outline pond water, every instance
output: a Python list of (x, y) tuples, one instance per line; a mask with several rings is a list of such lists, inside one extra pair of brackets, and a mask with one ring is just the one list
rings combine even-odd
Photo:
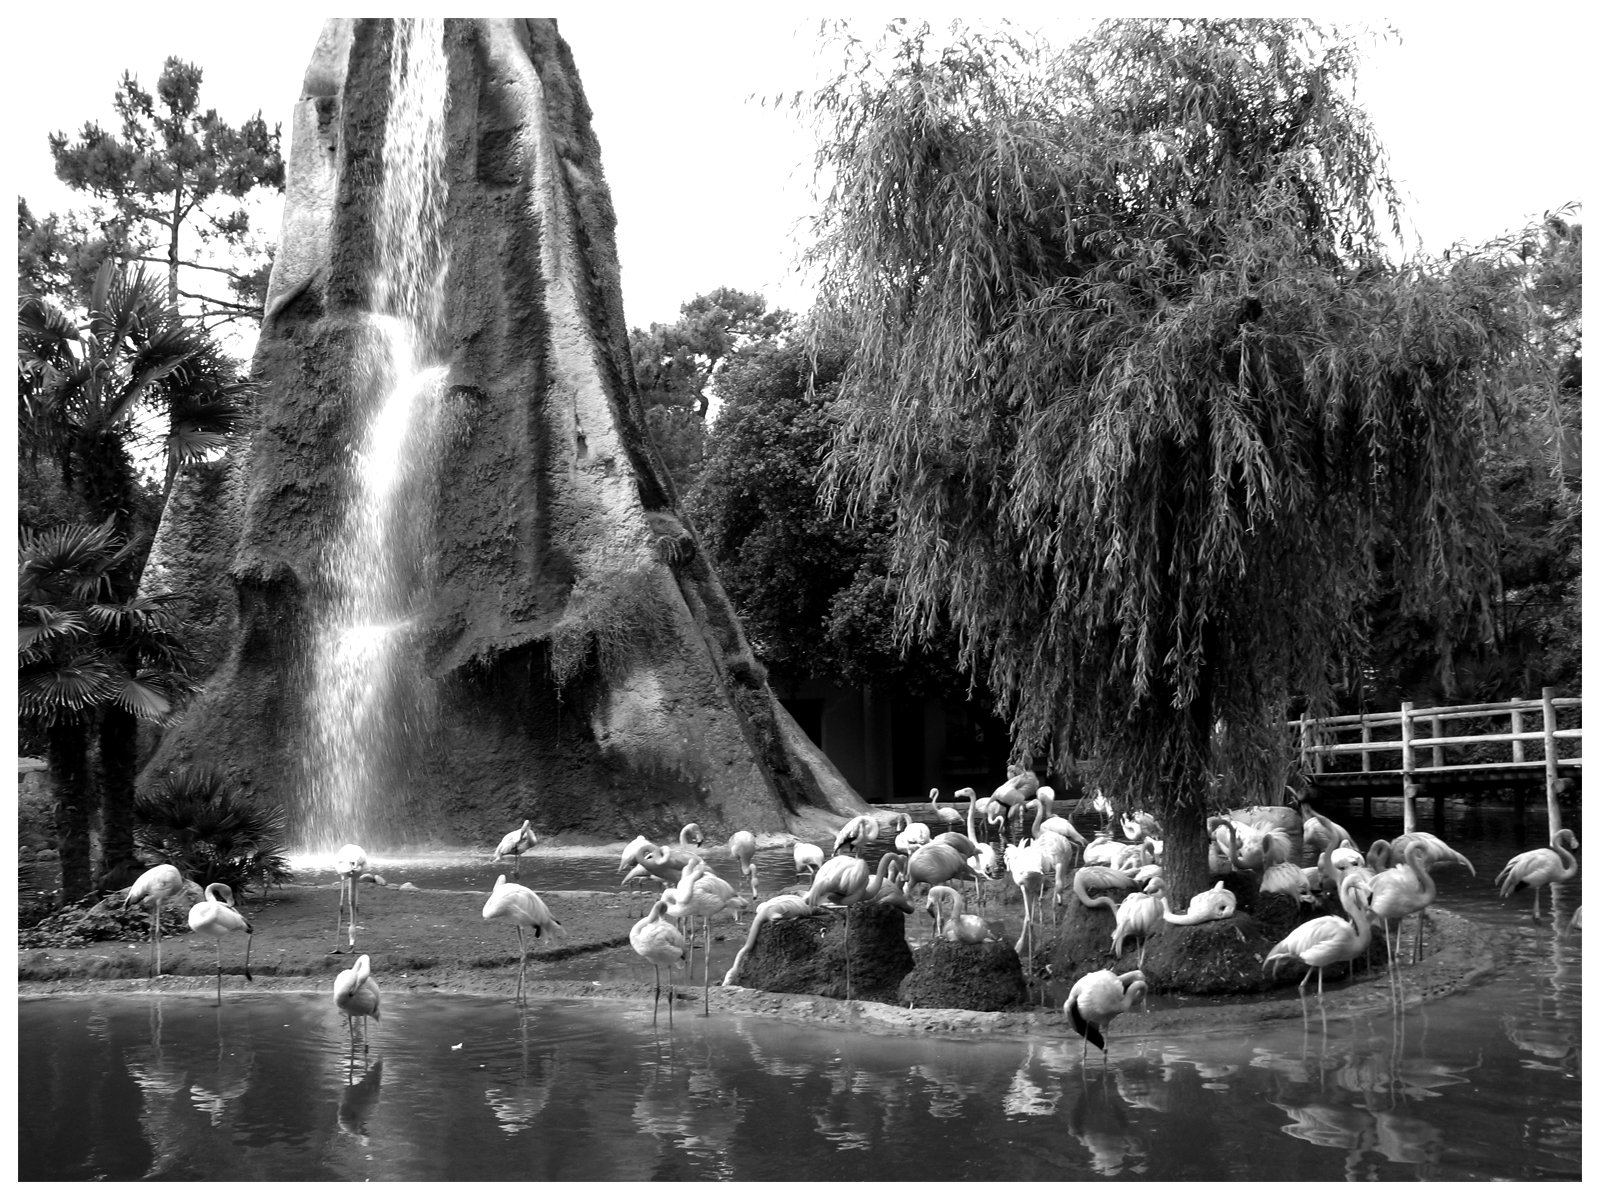
[[(1479, 874), (1440, 872), (1441, 905), (1512, 937), (1508, 969), (1458, 994), (1401, 1014), (1338, 1019), (1278, 1022), (1235, 1033), (1113, 1036), (1108, 1067), (1067, 1037), (982, 1041), (866, 1034), (680, 1005), (670, 1031), (632, 1001), (537, 1000), (386, 993), (383, 1021), (371, 1025), (368, 1051), (352, 1050), (341, 1018), (326, 995), (231, 995), (219, 1010), (202, 994), (24, 998), (19, 1005), (19, 1177), (24, 1180), (880, 1180), (1580, 1180), (1582, 930), (1568, 930), (1580, 883), (1565, 884), (1556, 898), (1557, 921), (1531, 922), (1526, 897), (1501, 904), (1491, 879), (1509, 855), (1544, 841), (1542, 809), (1532, 808), (1520, 833), (1511, 810), (1448, 809), (1434, 828), (1475, 861)], [(535, 856), (524, 865), (524, 880), (543, 890), (615, 884), (615, 856)], [(1398, 809), (1377, 805), (1372, 818), (1329, 810), (1362, 838), (1398, 833)], [(591, 978), (608, 973), (589, 956), (543, 965), (543, 974)], [(422, 887), (478, 888), (477, 876), (431, 878), (420, 865), (406, 876)], [(643, 980), (650, 968), (618, 956), (611, 970)], [(571, 881), (550, 882), (555, 859), (570, 858)], [(730, 960), (738, 932), (720, 950)]]

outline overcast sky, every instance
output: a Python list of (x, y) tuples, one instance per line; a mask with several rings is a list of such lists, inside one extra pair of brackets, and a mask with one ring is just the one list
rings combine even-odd
[[(674, 319), (681, 302), (721, 284), (763, 292), (773, 304), (802, 307), (808, 296), (790, 272), (808, 207), (809, 144), (792, 118), (746, 100), (804, 86), (814, 78), (814, 21), (779, 12), (759, 17), (735, 8), (595, 5), (554, 8), (590, 101), (617, 213), (625, 309), (630, 326)], [(1431, 250), (1458, 240), (1481, 241), (1581, 195), (1593, 151), (1587, 72), (1594, 47), (1579, 9), (1480, 9), (1458, 6), (1441, 14), (1427, 8), (1388, 10), (1404, 41), (1375, 49), (1358, 91), (1389, 150), (1415, 228)], [(66, 29), (44, 8), (5, 24), (11, 42), (8, 164), (20, 193), (38, 215), (73, 204), (73, 195), (55, 182), (45, 137), (56, 129), (75, 133), (87, 118), (111, 121), (110, 99), (124, 68), (152, 88), (167, 55), (189, 58), (205, 70), (201, 99), (235, 124), (257, 111), (286, 129), (322, 19), (294, 6), (229, 10), (78, 6)], [(862, 20), (863, 30), (875, 33), (882, 21)], [(1005, 9), (1032, 26), (1028, 11)], [(267, 222), (276, 239), (277, 213)]]

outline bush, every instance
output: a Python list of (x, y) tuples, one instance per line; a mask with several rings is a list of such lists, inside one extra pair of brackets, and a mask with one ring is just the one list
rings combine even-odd
[(220, 882), (242, 896), (255, 884), (265, 889), (288, 882), (293, 877), (282, 848), (287, 819), (281, 806), (257, 804), (241, 798), (220, 774), (208, 768), (184, 768), (140, 794), (134, 807), (136, 847), (154, 861), (171, 863), (202, 888)]

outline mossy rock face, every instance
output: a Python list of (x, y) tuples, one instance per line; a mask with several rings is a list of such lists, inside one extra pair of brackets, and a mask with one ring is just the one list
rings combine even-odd
[[(1049, 961), (1054, 979), (1072, 981), (1093, 970), (1143, 970), (1151, 992), (1196, 995), (1258, 994), (1298, 984), (1306, 969), (1293, 963), (1276, 964), (1270, 976), (1263, 965), (1272, 948), (1297, 926), (1320, 915), (1340, 912), (1327, 903), (1307, 907), (1280, 893), (1262, 893), (1252, 887), (1249, 907), (1241, 898), (1239, 910), (1230, 918), (1193, 925), (1175, 925), (1162, 920), (1148, 939), (1140, 968), (1138, 939), (1129, 939), (1120, 958), (1110, 952), (1115, 922), (1112, 910), (1069, 903)], [(1371, 961), (1375, 970), (1387, 962), (1381, 928), (1375, 926), (1371, 943)], [(1326, 981), (1343, 978), (1351, 968), (1343, 964), (1327, 968)], [(1366, 970), (1366, 955), (1358, 959), (1358, 970)]]
[(1028, 1002), (1020, 960), (1013, 947), (1002, 940), (969, 945), (936, 939), (916, 952), (914, 969), (899, 983), (898, 1002), (910, 1008), (951, 1008), (991, 1012), (1021, 1007)]
[[(763, 926), (739, 973), (739, 985), (773, 992), (810, 994), (839, 999), (847, 998), (845, 921), (843, 912), (826, 911), (818, 915), (770, 922)], [(904, 914), (884, 904), (854, 905), (849, 918), (849, 998), (894, 1004), (902, 978), (912, 970), (915, 961), (905, 938)]]

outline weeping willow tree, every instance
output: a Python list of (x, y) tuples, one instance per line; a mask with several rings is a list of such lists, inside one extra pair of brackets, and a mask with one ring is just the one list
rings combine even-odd
[(1477, 606), (1492, 575), (1493, 512), (1479, 475), (1483, 450), (1526, 357), (1525, 308), (1508, 265), (1491, 255), (1391, 264), (1382, 234), (1399, 228), (1399, 206), (1378, 139), (1352, 94), (1359, 52), (1351, 35), (1286, 20), (1111, 21), (1059, 56), (1015, 37), (959, 31), (936, 48), (928, 29), (897, 25), (875, 49), (849, 38), (845, 70), (810, 98), (819, 128), (821, 298), (860, 340), (841, 394), (825, 482), (835, 505), (891, 504), (902, 636), (917, 640), (949, 617), (969, 669), (982, 671), (1011, 720), (1016, 748), (1091, 759), (1106, 791), (1163, 818), (1173, 905), (1207, 886), (1203, 815), (1210, 804), (1278, 803), (1288, 759), (1282, 724), (1290, 705), (1322, 706), (1365, 644), (1361, 606), (1380, 570), (1397, 580), (1404, 607), (1417, 612)]

